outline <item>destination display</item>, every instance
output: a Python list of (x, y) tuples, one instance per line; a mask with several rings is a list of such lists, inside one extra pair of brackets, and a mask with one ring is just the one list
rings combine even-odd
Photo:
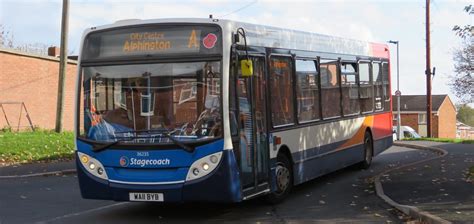
[(175, 26), (151, 26), (147, 27), (143, 27), (127, 28), (89, 34), (85, 42), (83, 60), (100, 59), (120, 57), (139, 56), (173, 55), (176, 54), (218, 54), (221, 50), (221, 35), (218, 27)]

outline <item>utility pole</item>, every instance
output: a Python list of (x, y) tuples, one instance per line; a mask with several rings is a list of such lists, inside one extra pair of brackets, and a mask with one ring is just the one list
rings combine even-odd
[(431, 87), (431, 71), (430, 50), (430, 0), (426, 0), (426, 68), (425, 72), (426, 76), (426, 85), (427, 95), (426, 93), (427, 101), (426, 115), (427, 121), (427, 137), (432, 137), (431, 127), (432, 125), (432, 112), (431, 114), (432, 108)]
[(69, 0), (63, 0), (62, 14), (61, 31), (60, 55), (60, 64), (59, 71), (58, 88), (57, 105), (56, 116), (56, 120), (55, 131), (59, 133), (62, 131), (62, 125), (64, 97), (64, 89), (65, 77), (67, 62), (67, 47), (68, 25), (68, 20), (69, 16), (68, 12), (69, 6)]

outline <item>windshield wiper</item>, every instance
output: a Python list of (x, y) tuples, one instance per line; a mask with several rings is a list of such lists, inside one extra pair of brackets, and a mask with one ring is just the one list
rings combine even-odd
[[(168, 133), (166, 132), (161, 133), (163, 136), (171, 140), (173, 143), (182, 148), (186, 151), (192, 153), (194, 150), (194, 148), (189, 146), (182, 142), (178, 140), (172, 136)], [(96, 152), (102, 151), (120, 143), (125, 142), (122, 140), (116, 140), (118, 141), (111, 142), (106, 144), (96, 145), (93, 146), (92, 150)], [(140, 137), (134, 137), (137, 138), (142, 138)]]
[(187, 145), (186, 145), (182, 142), (178, 140), (172, 136), (168, 132), (165, 132), (161, 134), (168, 138), (174, 143), (185, 150), (186, 151), (191, 153), (195, 150), (193, 148)]
[[(135, 131), (136, 132), (149, 132), (147, 133), (153, 132), (157, 132), (163, 136), (171, 140), (173, 143), (182, 148), (186, 151), (192, 153), (194, 150), (194, 148), (185, 144), (174, 137), (170, 134), (172, 134), (177, 131), (176, 130), (168, 131), (170, 129), (166, 129), (162, 128), (164, 129), (154, 129)], [(96, 143), (93, 147), (92, 150), (96, 152), (104, 150), (120, 143), (124, 142), (126, 140), (117, 140), (112, 142), (98, 145)], [(133, 139), (145, 138), (143, 137), (145, 136), (128, 136), (124, 138)]]
[(92, 149), (93, 151), (98, 152), (104, 150), (117, 144), (124, 141), (121, 140), (118, 140), (116, 141), (102, 145), (94, 145)]
[(170, 134), (172, 134), (178, 130), (176, 130), (168, 131), (170, 130), (165, 128), (161, 128), (159, 129), (151, 129), (136, 131), (139, 132), (157, 132), (163, 136), (168, 138), (169, 139), (175, 144), (182, 148), (186, 151), (191, 153), (192, 152), (194, 151), (194, 148), (193, 148), (178, 140), (174, 137)]

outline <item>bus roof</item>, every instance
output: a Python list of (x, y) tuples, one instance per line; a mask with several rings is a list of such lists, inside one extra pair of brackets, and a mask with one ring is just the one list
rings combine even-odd
[(313, 51), (329, 53), (344, 54), (385, 58), (389, 58), (389, 52), (387, 44), (376, 43), (365, 41), (307, 32), (262, 25), (253, 24), (229, 20), (221, 19), (195, 18), (170, 18), (166, 19), (157, 19), (143, 20), (137, 19), (121, 20), (112, 24), (95, 27), (88, 29), (84, 32), (84, 38), (89, 32), (125, 26), (141, 25), (162, 23), (215, 24), (220, 25), (224, 31), (224, 35), (234, 32), (240, 27), (244, 28), (247, 36), (247, 44), (253, 46), (269, 47), (308, 51)]

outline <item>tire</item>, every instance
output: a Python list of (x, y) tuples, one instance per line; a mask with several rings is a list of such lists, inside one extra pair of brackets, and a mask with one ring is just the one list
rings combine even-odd
[(360, 168), (363, 169), (368, 169), (370, 166), (372, 162), (373, 154), (374, 150), (373, 149), (373, 140), (371, 135), (369, 131), (367, 131), (365, 132), (364, 141), (364, 159), (360, 164)]
[(293, 186), (293, 175), (292, 166), (290, 160), (286, 155), (281, 153), (277, 158), (277, 165), (275, 170), (276, 182), (276, 190), (270, 193), (267, 197), (267, 201), (272, 204), (280, 203), (290, 192)]

